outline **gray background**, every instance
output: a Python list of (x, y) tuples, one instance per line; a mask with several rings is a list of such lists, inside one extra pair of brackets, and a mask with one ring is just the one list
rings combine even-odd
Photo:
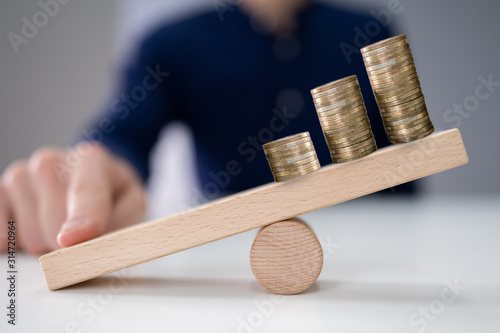
[[(212, 0), (181, 0), (157, 1), (151, 0), (101, 1), (97, 0), (73, 1), (60, 7), (60, 11), (25, 45), (21, 45), (19, 54), (15, 54), (7, 38), (9, 32), (20, 33), (23, 16), (30, 17), (40, 9), (36, 1), (0, 0), (0, 169), (4, 169), (14, 159), (27, 157), (36, 148), (42, 145), (67, 145), (87, 118), (106, 102), (112, 92), (124, 55), (128, 54), (137, 39), (159, 20), (176, 18), (204, 6), (212, 9)], [(402, 0), (403, 13), (393, 16), (393, 29), (395, 33), (406, 33), (409, 37), (432, 120), (437, 128), (448, 129), (458, 125), (444, 119), (445, 111), (474, 93), (479, 81), (476, 77), (492, 75), (494, 81), (500, 81), (500, 46), (498, 36), (500, 29), (500, 1), (483, 1), (447, 0), (442, 1)], [(500, 165), (497, 131), (500, 127), (500, 87), (487, 99), (481, 102), (478, 109), (467, 118), (461, 118), (459, 125), (470, 157), (470, 165), (427, 178), (424, 190), (434, 194), (474, 194), (500, 192), (500, 178), (496, 175)], [(182, 149), (177, 149), (167, 143), (162, 144), (159, 150), (168, 152), (154, 159), (159, 166), (167, 171), (168, 191), (162, 186), (156, 186), (155, 194), (188, 188), (194, 184), (191, 171), (183, 171), (182, 164), (192, 161), (192, 154), (189, 150), (190, 138), (183, 129), (174, 126), (165, 136), (176, 141)], [(330, 1), (366, 11), (387, 6), (388, 1)], [(172, 163), (172, 156), (177, 156), (178, 163)], [(184, 190), (183, 195), (189, 197), (189, 191)]]

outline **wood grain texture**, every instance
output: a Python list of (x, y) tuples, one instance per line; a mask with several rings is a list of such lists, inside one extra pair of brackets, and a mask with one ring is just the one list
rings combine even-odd
[(287, 182), (268, 184), (221, 199), (180, 214), (143, 223), (120, 230), (68, 248), (56, 250), (41, 257), (40, 261), (49, 289), (54, 290), (154, 259), (287, 219), (315, 210), (336, 204), (387, 188), (462, 165), (467, 163), (468, 159), (459, 130), (454, 129), (437, 133), (415, 142), (387, 147), (379, 150), (359, 160), (341, 164), (326, 166), (315, 172)]
[(299, 293), (309, 288), (317, 279), (323, 266), (323, 253), (319, 240), (306, 223), (298, 218), (294, 218), (286, 221), (278, 222), (265, 227), (260, 231), (253, 243), (250, 254), (250, 262), (253, 274), (262, 286), (274, 293), (288, 295)]

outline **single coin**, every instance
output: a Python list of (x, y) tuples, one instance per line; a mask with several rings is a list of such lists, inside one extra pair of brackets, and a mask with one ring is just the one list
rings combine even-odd
[(339, 144), (345, 147), (344, 143), (350, 142), (348, 143), (354, 144), (365, 140), (370, 138), (373, 134), (370, 127), (367, 127), (356, 129), (352, 131), (337, 135), (332, 135), (329, 131), (323, 132), (327, 143), (330, 143), (339, 148)]
[(330, 124), (326, 124), (322, 123), (323, 132), (328, 134), (330, 138), (342, 138), (346, 136), (349, 136), (357, 134), (370, 128), (370, 124), (368, 119), (366, 117), (362, 116), (351, 121), (343, 123)]
[(402, 110), (397, 112), (391, 113), (387, 111), (390, 107), (388, 108), (384, 108), (383, 111), (381, 109), (380, 113), (384, 122), (392, 122), (404, 119), (406, 119), (417, 114), (423, 113), (428, 111), (427, 110), (424, 102), (422, 104), (415, 107), (410, 108)]
[(312, 169), (317, 170), (320, 166), (321, 165), (317, 162), (311, 162), (311, 163), (301, 166), (296, 166), (295, 170), (289, 171), (285, 171), (273, 173), (276, 177), (284, 177), (296, 174), (300, 174), (305, 171), (308, 171)]
[(410, 45), (406, 42), (408, 41), (400, 41), (402, 42), (395, 43), (389, 46), (388, 46), (375, 50), (377, 52), (374, 52), (362, 53), (363, 59), (368, 59), (373, 57), (380, 56), (388, 55), (400, 52), (404, 50), (410, 50)]
[(423, 128), (413, 133), (403, 136), (390, 136), (389, 138), (390, 142), (397, 141), (397, 143), (402, 143), (414, 141), (419, 139), (428, 135), (434, 131), (434, 127), (433, 126), (430, 126)]
[(342, 105), (337, 108), (332, 108), (331, 110), (319, 111), (318, 112), (318, 108), (316, 108), (317, 113), (320, 114), (331, 114), (347, 112), (348, 111), (359, 106), (364, 106), (364, 101), (362, 98), (357, 100), (357, 101), (350, 104), (346, 104)]
[(363, 152), (355, 156), (344, 158), (337, 158), (332, 156), (332, 161), (333, 159), (334, 163), (343, 163), (357, 160), (370, 154), (376, 151), (377, 149), (377, 147), (375, 146), (370, 149)]
[(353, 134), (360, 131), (364, 130), (370, 127), (370, 124), (368, 118), (363, 116), (344, 124), (340, 124), (324, 125), (323, 132), (328, 134), (332, 138), (338, 138), (346, 136), (349, 133)]
[(315, 88), (311, 90), (311, 94), (315, 94), (323, 92), (329, 90), (333, 88), (336, 88), (340, 86), (354, 82), (357, 82), (357, 78), (355, 74), (354, 75), (337, 80), (328, 83)]
[(321, 121), (325, 120), (326, 121), (333, 120), (331, 121), (353, 118), (361, 112), (366, 114), (366, 109), (364, 105), (359, 105), (348, 109), (342, 110), (340, 113), (335, 110), (321, 112), (317, 112), (317, 115), (320, 120)]
[(314, 146), (310, 138), (303, 138), (303, 139), (278, 146), (271, 148), (264, 148), (264, 152), (266, 155), (279, 154), (284, 151), (289, 151), (300, 150), (306, 148), (310, 146)]
[(265, 155), (266, 154), (280, 154), (285, 152), (289, 152), (301, 150), (310, 147), (315, 147), (310, 139), (311, 138), (303, 138), (293, 142), (294, 144), (289, 143), (271, 148), (264, 148)]
[(371, 129), (369, 125), (364, 125), (358, 127), (352, 128), (348, 131), (342, 132), (343, 133), (335, 132), (331, 129), (324, 129), (323, 132), (326, 137), (328, 142), (332, 142), (333, 143), (338, 142), (351, 141), (355, 140), (359, 142), (358, 138), (366, 135), (371, 133)]
[(299, 140), (308, 138), (310, 141), (310, 136), (309, 132), (304, 132), (302, 133), (301, 133), (289, 136), (264, 144), (263, 147), (264, 149), (268, 149), (277, 147), (283, 145), (287, 145), (287, 147), (289, 147), (306, 141), (299, 141)]
[(399, 125), (399, 127), (395, 126), (393, 126), (387, 129), (387, 133), (391, 134), (392, 135), (403, 135), (405, 136), (413, 131), (415, 131), (419, 130), (424, 127), (432, 124), (432, 123), (429, 116), (428, 115), (424, 117), (403, 125)]
[(381, 113), (394, 115), (398, 115), (406, 113), (414, 109), (420, 105), (421, 103), (425, 103), (425, 100), (423, 95), (421, 95), (416, 98), (405, 103), (400, 105), (387, 107), (387, 108), (384, 107), (380, 109)]
[(379, 101), (385, 103), (391, 102), (395, 100), (401, 99), (406, 97), (415, 95), (416, 93), (421, 92), (420, 86), (413, 86), (412, 89), (406, 91), (397, 95), (390, 94), (386, 95), (376, 95), (377, 101)]
[(315, 151), (313, 145), (311, 144), (310, 146), (298, 148), (290, 149), (285, 149), (282, 151), (272, 153), (266, 152), (265, 151), (266, 156), (268, 159), (273, 161), (274, 162), (278, 162), (279, 160), (288, 159), (294, 157), (303, 155), (312, 151)]
[(387, 131), (387, 133), (390, 138), (394, 138), (411, 137), (416, 135), (427, 130), (428, 129), (433, 126), (431, 122), (429, 121), (428, 121), (421, 124), (415, 126), (411, 128), (398, 130), (396, 131)]
[(390, 101), (381, 101), (377, 100), (377, 104), (382, 108), (400, 105), (406, 103), (415, 99), (422, 95), (422, 93), (420, 89), (418, 92), (413, 95), (409, 95), (405, 94), (404, 96), (399, 96), (395, 98)]
[(378, 73), (382, 72), (386, 72), (392, 69), (396, 68), (403, 63), (413, 63), (413, 58), (411, 53), (406, 54), (406, 55), (393, 58), (389, 59), (383, 59), (376, 63), (365, 63), (365, 66), (368, 72), (368, 73), (376, 75)]
[(412, 128), (415, 126), (425, 122), (425, 123), (429, 123), (430, 121), (428, 114), (421, 113), (425, 116), (423, 116), (417, 119), (413, 119), (412, 121), (397, 125), (384, 125), (387, 132), (396, 131), (402, 129)]
[(315, 151), (310, 151), (299, 155), (293, 156), (291, 156), (287, 158), (279, 159), (280, 158), (274, 159), (268, 158), (268, 162), (271, 167), (280, 167), (286, 165), (293, 164), (304, 159), (310, 158), (311, 157), (315, 158), (317, 157)]
[(316, 156), (315, 158), (309, 158), (293, 163), (288, 164), (286, 165), (274, 166), (270, 166), (271, 170), (273, 174), (284, 172), (291, 172), (295, 170), (297, 170), (297, 168), (314, 162), (319, 163), (319, 162)]
[(285, 145), (278, 146), (273, 148), (265, 149), (264, 150), (266, 156), (269, 155), (278, 154), (296, 151), (300, 151), (306, 148), (310, 147), (314, 147), (312, 141), (305, 138), (301, 143), (289, 146)]
[[(314, 105), (317, 111), (317, 112), (321, 113), (326, 111), (323, 109), (336, 105), (335, 106), (332, 110), (339, 108), (345, 105), (352, 105), (352, 101), (356, 101), (360, 100), (363, 101), (362, 95), (360, 94), (354, 94), (351, 96), (346, 97), (348, 98), (337, 98), (321, 102), (321, 103), (314, 101)], [(344, 104), (341, 102), (345, 102), (348, 101), (348, 103)], [(325, 110), (327, 111), (331, 111), (329, 110)]]
[[(384, 120), (392, 121), (396, 121), (406, 117), (410, 115), (413, 115), (427, 110), (426, 107), (425, 101), (422, 101), (416, 104), (415, 105), (414, 100), (404, 103), (408, 104), (412, 103), (404, 108), (398, 108), (392, 107), (380, 108), (380, 114)], [(401, 105), (397, 105), (399, 106), (395, 106), (398, 107)]]
[(420, 84), (420, 82), (416, 73), (416, 72), (410, 74), (395, 80), (387, 80), (387, 82), (379, 83), (376, 84), (378, 85), (372, 86), (373, 90), (378, 92), (386, 90), (389, 91), (396, 89), (402, 85), (405, 84), (411, 84), (416, 83)]
[(359, 132), (341, 137), (340, 135), (335, 137), (327, 133), (324, 133), (327, 142), (329, 146), (331, 145), (332, 147), (341, 148), (347, 146), (344, 144), (348, 143), (352, 145), (366, 140), (373, 136), (371, 128), (366, 128)]
[[(412, 126), (395, 128), (396, 129), (386, 128), (386, 133), (391, 136), (396, 137), (403, 137), (414, 136), (410, 134), (419, 133), (425, 130), (422, 129), (428, 126), (433, 124), (432, 123), (429, 119), (419, 119), (421, 120), (415, 122)], [(402, 131), (406, 130), (406, 132)]]
[(343, 141), (338, 140), (335, 142), (333, 142), (329, 140), (327, 140), (328, 147), (331, 149), (329, 150), (333, 149), (347, 147), (354, 144), (367, 140), (374, 136), (373, 135), (373, 134), (370, 130), (370, 133), (364, 135), (356, 138), (347, 138)]
[(415, 119), (413, 120), (419, 119), (429, 114), (425, 105), (424, 105), (420, 107), (420, 108), (399, 116), (395, 117), (389, 117), (382, 115), (382, 119), (384, 123), (385, 124), (389, 126), (397, 126), (397, 124), (400, 124), (411, 122), (412, 121), (408, 119)]
[(351, 114), (355, 113), (361, 110), (366, 110), (365, 106), (366, 105), (362, 104), (360, 105), (356, 105), (349, 108), (343, 108), (326, 111), (321, 112), (317, 112), (318, 117), (321, 118), (336, 117), (340, 117)]
[(405, 34), (404, 34), (393, 37), (389, 38), (388, 38), (378, 42), (369, 45), (365, 47), (361, 48), (361, 52), (364, 54), (371, 51), (376, 50), (401, 41), (407, 41), (407, 38)]
[(286, 172), (292, 173), (296, 173), (297, 171), (297, 167), (307, 165), (311, 163), (315, 163), (318, 161), (312, 160), (307, 160), (302, 163), (298, 164), (292, 164), (285, 166), (272, 168), (271, 170), (273, 174), (277, 174), (278, 173), (280, 174)]
[(384, 101), (384, 102), (377, 100), (377, 104), (379, 105), (379, 108), (383, 108), (394, 107), (402, 105), (410, 102), (419, 97), (423, 95), (421, 91), (420, 91), (416, 93), (416, 94), (398, 98), (388, 102)]
[(268, 159), (268, 162), (271, 167), (279, 167), (297, 162), (298, 161), (311, 157), (317, 157), (315, 151), (311, 151), (303, 154), (283, 159)]
[(432, 128), (431, 128), (423, 133), (416, 136), (400, 139), (389, 139), (391, 143), (406, 143), (416, 141), (423, 138), (428, 136), (434, 132), (435, 130), (433, 126)]
[(395, 79), (388, 79), (383, 82), (377, 82), (379, 83), (371, 82), (372, 89), (375, 91), (381, 90), (389, 88), (392, 88), (399, 85), (399, 82), (402, 82), (414, 80), (418, 80), (418, 77), (415, 71), (411, 72), (412, 71), (408, 71), (405, 75)]
[(373, 137), (370, 138), (364, 141), (359, 142), (350, 146), (338, 148), (330, 149), (331, 153), (336, 154), (348, 153), (370, 145), (375, 143), (375, 141)]
[(409, 76), (407, 77), (396, 81), (391, 85), (389, 85), (385, 87), (376, 87), (378, 88), (373, 90), (377, 94), (382, 94), (393, 93), (408, 87), (415, 87), (420, 86), (420, 82), (418, 78), (419, 77), (415, 77)]
[(383, 64), (370, 67), (371, 68), (366, 68), (368, 74), (374, 76), (381, 75), (389, 73), (391, 74), (396, 72), (396, 71), (409, 65), (414, 65), (413, 59), (407, 59), (399, 61), (398, 60), (400, 59), (394, 59), (387, 62)]
[(273, 174), (277, 175), (278, 176), (284, 176), (302, 171), (302, 170), (307, 169), (316, 165), (319, 165), (319, 161), (315, 160), (314, 160), (303, 163), (293, 165), (293, 168), (289, 168), (281, 171), (273, 170)]
[(354, 150), (338, 154), (333, 154), (332, 152), (331, 157), (334, 158), (339, 158), (344, 159), (342, 158), (347, 158), (355, 156), (358, 156), (363, 153), (369, 150), (372, 151), (374, 147), (376, 148), (375, 142), (370, 142), (370, 143), (361, 148)]
[(404, 95), (408, 95), (409, 92), (417, 90), (421, 91), (421, 86), (417, 84), (414, 85), (404, 86), (403, 86), (399, 89), (391, 92), (381, 93), (377, 91), (376, 93), (374, 89), (374, 94), (377, 100), (388, 101), (392, 100), (390, 99), (392, 98), (396, 98)]
[(394, 49), (405, 46), (410, 47), (410, 46), (407, 39), (405, 39), (400, 41), (375, 49), (371, 51), (364, 52), (362, 51), (361, 53), (363, 57), (367, 57), (375, 55), (381, 53), (388, 53), (392, 51)]
[(326, 116), (321, 117), (321, 115), (319, 118), (321, 125), (329, 128), (335, 126), (343, 126), (359, 119), (359, 117), (363, 117), (363, 116), (367, 118), (366, 110), (362, 109), (356, 111), (349, 114), (342, 114), (339, 116), (330, 116), (326, 117)]
[(341, 92), (352, 90), (359, 89), (359, 84), (357, 80), (356, 81), (350, 82), (343, 85), (332, 88), (321, 92), (315, 93), (311, 93), (312, 97), (314, 98), (318, 98), (332, 94), (337, 93), (343, 93)]
[(319, 98), (317, 98), (313, 99), (313, 103), (314, 102), (316, 106), (323, 106), (323, 104), (334, 104), (343, 100), (347, 100), (347, 99), (359, 96), (361, 96), (361, 92), (359, 89), (353, 90), (355, 89), (340, 93), (332, 94)]
[(302, 170), (295, 174), (294, 174), (287, 176), (280, 176), (276, 177), (275, 175), (275, 181), (280, 182), (286, 181), (298, 178), (305, 175), (309, 174), (321, 168), (320, 164), (310, 169), (306, 170)]
[(424, 117), (428, 114), (427, 109), (425, 105), (424, 105), (420, 107), (420, 108), (408, 113), (401, 116), (395, 117), (390, 117), (382, 116), (383, 122), (389, 126), (396, 126), (407, 123), (411, 122)]
[(398, 46), (393, 47), (388, 49), (387, 47), (385, 50), (386, 51), (382, 51), (375, 53), (367, 55), (363, 55), (363, 60), (370, 61), (389, 56), (395, 54), (400, 53), (404, 51), (411, 52), (410, 45), (404, 42)]
[(369, 122), (363, 121), (363, 123), (346, 126), (336, 129), (331, 129), (323, 130), (324, 135), (325, 135), (327, 140), (333, 143), (338, 142), (342, 142), (346, 139), (354, 139), (371, 133), (371, 128)]
[(348, 147), (366, 140), (370, 139), (372, 136), (373, 135), (368, 135), (364, 137), (352, 142), (347, 142), (335, 144), (329, 144), (329, 148), (330, 150)]
[(319, 163), (317, 158), (313, 157), (310, 157), (297, 162), (286, 165), (280, 166), (272, 167), (272, 172), (274, 173), (295, 170), (297, 166), (302, 166), (313, 162), (317, 162)]
[(368, 73), (369, 75), (370, 83), (375, 85), (385, 83), (392, 81), (397, 80), (405, 76), (412, 74), (416, 74), (416, 69), (413, 62), (405, 66), (383, 73)]
[(413, 84), (415, 85), (407, 86), (401, 86), (400, 89), (392, 91), (393, 92), (379, 93), (380, 92), (374, 90), (374, 93), (377, 99), (378, 100), (385, 101), (389, 101), (392, 99), (394, 99), (408, 94), (409, 92), (417, 90), (421, 91), (421, 88), (419, 84)]
[(370, 67), (383, 64), (392, 60), (414, 59), (413, 58), (410, 49), (406, 49), (399, 52), (393, 53), (386, 55), (379, 55), (371, 57), (364, 58), (364, 61), (365, 67)]
[[(382, 104), (386, 104), (391, 103), (395, 101), (400, 101), (406, 98), (407, 97), (415, 95), (418, 92), (422, 93), (420, 86), (416, 86), (412, 87), (408, 87), (399, 91), (394, 92), (381, 95), (376, 95), (376, 100)], [(401, 103), (397, 103), (398, 106)]]
[(388, 72), (375, 75), (376, 74), (369, 75), (370, 83), (375, 88), (382, 88), (391, 84), (395, 84), (393, 83), (404, 79), (406, 80), (417, 77), (418, 79), (418, 75), (414, 64), (410, 64), (410, 65)]
[(418, 92), (421, 91), (420, 85), (414, 85), (412, 86), (403, 88), (403, 89), (394, 92), (383, 94), (374, 93), (377, 100), (383, 102), (383, 103), (390, 102), (401, 99), (405, 97), (412, 96)]
[(389, 88), (395, 85), (398, 85), (398, 82), (402, 82), (414, 79), (418, 79), (418, 74), (413, 66), (413, 69), (409, 69), (398, 74), (391, 76), (386, 76), (385, 78), (377, 79), (373, 77), (369, 77), (370, 79), (370, 83), (374, 90)]
[(363, 103), (363, 100), (361, 96), (362, 95), (347, 99), (337, 103), (322, 107), (316, 108), (317, 112), (321, 112), (333, 110), (341, 107), (350, 106), (355, 106), (359, 105), (360, 102)]
[(356, 82), (354, 82), (347, 85), (346, 85), (330, 89), (320, 93), (312, 94), (310, 95), (315, 99), (320, 98), (328, 96), (335, 94), (341, 94), (349, 91), (358, 90), (360, 85)]
[(421, 108), (408, 113), (397, 117), (387, 118), (385, 117), (387, 116), (382, 116), (382, 119), (384, 123), (384, 125), (389, 126), (399, 126), (397, 125), (392, 125), (395, 124), (401, 124), (411, 122), (409, 119), (418, 119), (422, 118), (426, 115), (429, 115), (425, 106), (421, 107)]

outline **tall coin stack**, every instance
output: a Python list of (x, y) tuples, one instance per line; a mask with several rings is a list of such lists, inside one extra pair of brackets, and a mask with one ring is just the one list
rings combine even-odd
[(335, 163), (342, 163), (358, 159), (367, 155), (373, 152), (377, 149), (356, 75), (334, 81), (311, 90), (311, 92), (316, 109), (332, 158)]
[(263, 145), (264, 151), (276, 182), (280, 182), (293, 179), (306, 174), (310, 173), (319, 169), (320, 165), (316, 152), (308, 131), (267, 143)]
[(408, 41), (405, 34), (381, 41), (361, 49), (361, 51), (375, 97), (377, 101), (387, 134), (391, 143), (402, 143), (414, 141), (425, 137), (435, 130), (429, 117)]

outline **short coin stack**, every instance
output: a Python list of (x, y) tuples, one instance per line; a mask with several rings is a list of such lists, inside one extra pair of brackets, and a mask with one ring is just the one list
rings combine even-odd
[(306, 174), (310, 173), (319, 169), (320, 165), (314, 146), (310, 137), (309, 132), (304, 132), (267, 143), (263, 145), (264, 151), (274, 177), (275, 181), (280, 182), (293, 179)]
[(340, 163), (355, 160), (365, 156), (373, 152), (377, 149), (356, 75), (334, 81), (311, 90), (312, 95), (316, 109), (332, 158), (335, 163)]
[(373, 91), (376, 98), (389, 140), (393, 143), (403, 143), (417, 140), (430, 134), (435, 130), (429, 117), (408, 41), (405, 34), (381, 41), (363, 48), (361, 50)]

